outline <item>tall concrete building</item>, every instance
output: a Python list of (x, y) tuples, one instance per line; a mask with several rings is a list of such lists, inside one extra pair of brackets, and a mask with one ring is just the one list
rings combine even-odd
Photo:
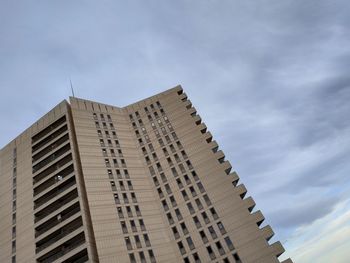
[(182, 89), (180, 86), (122, 108), (76, 98), (70, 98), (70, 103), (63, 101), (1, 150), (0, 163), (0, 262), (42, 262), (119, 262), (123, 263), (144, 262), (185, 262), (236, 262), (251, 263), (279, 262), (278, 257), (285, 251), (279, 241), (270, 245), (269, 240), (274, 234), (270, 226), (260, 227), (265, 218), (260, 211), (252, 212), (255, 205), (254, 200), (246, 195), (247, 189), (239, 181), (238, 175), (231, 170), (231, 166)]

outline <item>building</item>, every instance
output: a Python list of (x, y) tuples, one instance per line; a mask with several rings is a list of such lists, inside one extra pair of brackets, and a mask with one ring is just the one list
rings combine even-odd
[(268, 240), (274, 235), (270, 226), (260, 227), (265, 218), (260, 211), (252, 212), (255, 205), (254, 200), (246, 195), (247, 190), (236, 173), (231, 171), (231, 166), (180, 86), (123, 108), (111, 106), (76, 98), (70, 98), (70, 103), (63, 101), (0, 151), (0, 262), (65, 262), (153, 262), (260, 262), (279, 262), (278, 258), (284, 251), (280, 242), (269, 244)]

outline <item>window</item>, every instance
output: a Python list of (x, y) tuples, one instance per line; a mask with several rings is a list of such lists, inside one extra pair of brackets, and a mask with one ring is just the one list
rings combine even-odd
[(203, 197), (208, 207), (209, 206), (212, 204), (208, 196), (206, 195), (207, 194), (203, 195)]
[(130, 263), (136, 263), (136, 259), (133, 253), (131, 254), (129, 254)]
[(168, 156), (169, 154), (166, 148), (162, 148), (163, 152), (165, 156)]
[(115, 203), (118, 204), (120, 204), (120, 202), (118, 194), (114, 194)]
[(177, 163), (180, 163), (181, 161), (181, 160), (178, 155), (179, 154), (174, 154), (174, 157)]
[(195, 180), (195, 181), (199, 180), (198, 176), (195, 171), (191, 171), (192, 176)]
[(222, 235), (226, 234), (226, 231), (222, 223), (220, 222), (218, 222), (217, 225)]
[(170, 194), (172, 193), (170, 186), (167, 184), (165, 184), (165, 188), (167, 193)]
[(195, 247), (193, 241), (191, 237), (187, 237), (186, 240), (190, 249), (192, 250), (196, 248)]
[(194, 215), (193, 220), (197, 228), (200, 228), (201, 226), (201, 224), (197, 216), (195, 216)]
[(193, 197), (197, 196), (197, 194), (194, 188), (195, 187), (190, 186), (189, 189)]
[(188, 175), (184, 175), (184, 179), (185, 179), (187, 185), (191, 184), (191, 180), (189, 179)]
[(125, 221), (121, 221), (122, 232), (125, 234), (129, 232), (128, 231)]
[(185, 201), (189, 200), (189, 198), (185, 190), (182, 190), (181, 193)]
[(132, 250), (132, 245), (130, 240), (129, 237), (125, 237), (125, 242), (128, 250)]
[(203, 206), (200, 200), (197, 198), (195, 201), (197, 206), (199, 210), (203, 209)]
[(120, 189), (123, 191), (125, 191), (125, 187), (123, 181), (119, 181)]
[(132, 211), (130, 206), (126, 206), (127, 213), (129, 217), (133, 217)]
[(182, 242), (181, 241), (177, 243), (179, 248), (180, 252), (182, 255), (186, 253), (186, 251), (184, 247)]
[(229, 250), (231, 250), (231, 251), (235, 249), (233, 244), (230, 238), (230, 236), (229, 238), (228, 236), (224, 238), (226, 244)]
[(210, 212), (211, 212), (214, 219), (215, 220), (219, 218), (214, 208), (210, 208)]
[(217, 235), (213, 227), (211, 226), (209, 226), (208, 229), (213, 239), (216, 239), (217, 237)]
[(191, 203), (187, 203), (187, 208), (188, 206), (189, 211), (191, 214), (195, 213), (195, 211)]
[(163, 140), (161, 139), (162, 138), (158, 139), (159, 144), (163, 147), (165, 145)]
[(175, 147), (171, 144), (169, 146), (172, 152), (172, 153), (176, 152), (176, 151)]
[(147, 247), (151, 246), (151, 244), (149, 238), (147, 234), (145, 234), (143, 235), (145, 243)]
[(175, 196), (170, 196), (169, 198), (172, 206), (175, 207), (177, 206), (176, 201), (174, 197)]
[(175, 178), (176, 177), (178, 176), (178, 173), (175, 167), (172, 167), (171, 170)]
[(153, 251), (152, 250), (148, 250), (149, 255), (151, 262), (152, 263), (156, 263), (155, 257)]
[(169, 214), (165, 214), (167, 215), (167, 219), (168, 219), (170, 225), (175, 223), (174, 222), (172, 215), (170, 214), (172, 213), (167, 213)]
[(209, 255), (212, 260), (216, 258), (216, 257), (213, 250), (212, 250), (211, 246), (208, 246), (207, 249), (207, 251)]
[(121, 207), (117, 207), (117, 210), (119, 218), (124, 218), (123, 212)]
[(137, 199), (135, 193), (133, 192), (131, 192), (131, 197), (133, 202), (136, 203), (137, 203)]
[(162, 192), (161, 188), (157, 188), (157, 192), (158, 192), (160, 198), (163, 198), (164, 196), (163, 192)]
[(190, 161), (188, 160), (187, 159), (186, 163), (189, 169), (192, 170), (193, 168), (193, 167)]
[(180, 141), (177, 141), (176, 143), (178, 148), (181, 149), (183, 148), (182, 143), (181, 145)]
[(134, 237), (137, 249), (138, 248), (142, 248), (141, 242), (139, 237), (140, 236), (136, 235)]
[(128, 197), (126, 193), (122, 193), (123, 199), (125, 204), (128, 204), (129, 202)]
[(205, 191), (205, 190), (201, 182), (198, 182), (197, 185), (201, 193), (204, 193)]
[(179, 209), (175, 209), (175, 213), (177, 217), (177, 218), (179, 221), (183, 219), (183, 218)]
[(199, 232), (201, 237), (204, 244), (208, 243), (208, 239), (204, 231), (203, 230)]
[(175, 239), (178, 239), (180, 236), (178, 231), (175, 225), (173, 228), (172, 226), (172, 229)]
[(142, 231), (145, 231), (146, 229), (144, 223), (142, 219), (139, 219), (139, 224)]
[(164, 210), (167, 211), (169, 210), (169, 206), (167, 204), (166, 200), (162, 200), (162, 205)]
[(151, 143), (149, 143), (148, 146), (151, 152), (155, 151), (154, 150), (153, 144)]
[(160, 173), (161, 178), (163, 183), (166, 183), (167, 181), (167, 179), (164, 173)]
[(195, 263), (200, 263), (201, 261), (197, 253), (195, 253), (194, 252), (193, 257), (195, 261)]
[(139, 205), (138, 207), (136, 204), (135, 209), (137, 216), (141, 216), (141, 210), (140, 212)]
[(179, 177), (176, 181), (180, 189), (184, 188), (183, 187), (183, 185)]
[(158, 157), (157, 157), (156, 153), (152, 153), (152, 158), (153, 156), (154, 161), (158, 161)]
[(204, 220), (207, 225), (210, 221), (206, 213), (207, 212), (202, 212), (201, 214), (203, 218), (203, 220)]
[(183, 165), (183, 164), (180, 163), (179, 166), (180, 169), (183, 174), (187, 172), (186, 171)]
[(182, 230), (184, 234), (185, 235), (189, 233), (185, 223), (183, 221), (180, 225)]
[(225, 251), (220, 242), (221, 241), (218, 241), (215, 243), (218, 250), (220, 254), (220, 255), (224, 255), (225, 253)]
[(16, 240), (13, 240), (12, 243), (12, 253), (15, 253), (16, 251)]

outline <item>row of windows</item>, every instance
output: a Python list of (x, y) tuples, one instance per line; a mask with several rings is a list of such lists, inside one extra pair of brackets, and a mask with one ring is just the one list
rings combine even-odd
[[(128, 250), (133, 250), (134, 248), (139, 249), (143, 247), (151, 247), (151, 243), (149, 238), (147, 234), (146, 233), (142, 235), (144, 243), (144, 246), (142, 246), (142, 243), (139, 235), (135, 235), (133, 236), (134, 242), (134, 247), (132, 244), (131, 237), (128, 236), (124, 238), (126, 245)], [(122, 228), (123, 226), (123, 222), (121, 222), (122, 224)]]
[[(136, 195), (127, 169), (115, 169), (116, 178), (115, 179), (112, 169), (107, 169), (107, 173), (113, 193), (118, 215), (121, 220), (120, 221), (123, 233), (125, 234), (129, 233), (126, 221), (124, 220), (127, 216), (129, 218), (130, 228), (133, 232), (139, 231), (136, 225), (136, 221), (139, 223), (139, 230), (144, 231), (146, 230), (144, 222), (141, 216), (141, 211), (137, 203)], [(112, 159), (106, 158), (104, 159), (106, 167), (110, 168), (112, 163), (114, 167), (119, 167), (120, 165), (124, 168), (127, 167), (125, 159), (123, 157), (123, 153), (112, 122), (110, 115), (106, 115), (109, 122), (109, 128), (113, 131), (109, 131), (103, 114), (99, 115), (101, 122), (104, 129), (104, 133), (106, 140), (103, 137), (103, 132), (99, 129), (101, 124), (97, 121), (95, 122), (98, 135), (101, 139), (99, 139), (103, 157), (112, 157)], [(138, 234), (132, 238), (134, 238), (136, 244), (135, 249), (143, 248)], [(147, 234), (142, 234), (146, 248), (152, 245), (151, 244)], [(132, 250), (133, 248), (129, 237), (125, 237), (126, 246), (128, 250)], [(140, 251), (139, 253), (141, 261), (146, 260), (144, 256), (144, 252)], [(151, 260), (154, 259), (153, 250), (148, 250), (149, 255)], [(130, 259), (136, 259), (133, 253), (129, 254)], [(97, 114), (94, 113), (93, 119), (98, 120)], [(131, 202), (135, 204), (134, 206), (129, 205)], [(118, 193), (118, 189), (122, 191), (122, 193)], [(136, 220), (132, 218), (136, 217), (140, 217)], [(109, 138), (113, 137), (113, 141)], [(121, 204), (125, 205), (122, 208)], [(117, 183), (119, 185), (117, 190)], [(105, 148), (107, 146), (110, 148)]]
[[(186, 152), (182, 149), (182, 144), (178, 141), (178, 145), (181, 145), (180, 150), (183, 159), (186, 163), (189, 170), (192, 170), (191, 173), (195, 180), (195, 181), (199, 181), (199, 179), (193, 168), (192, 164), (188, 159)], [(177, 177), (178, 175), (176, 168), (171, 166), (174, 166), (173, 160), (169, 157), (169, 152), (167, 151), (167, 147), (162, 148), (162, 149), (165, 156), (174, 176)], [(176, 152), (175, 148), (171, 146), (171, 150), (174, 158), (180, 169), (183, 174), (187, 172), (182, 164), (181, 165), (182, 160)], [(195, 188), (191, 185), (191, 181), (186, 173), (183, 177), (186, 183), (189, 187), (192, 197), (196, 197), (197, 195)], [(208, 230), (213, 240), (218, 238), (217, 234), (212, 226), (208, 226)], [(199, 211), (204, 209), (203, 205), (199, 198), (197, 198), (194, 201)], [(217, 225), (219, 228), (219, 230), (222, 235), (226, 234), (226, 230), (221, 222), (218, 222)], [(195, 210), (191, 202), (186, 203), (190, 213), (191, 214), (196, 214)], [(210, 223), (210, 220), (205, 211), (201, 213), (203, 219), (206, 224)], [(225, 254), (225, 250), (222, 247), (220, 241), (217, 241), (216, 244), (218, 246), (220, 255)], [(218, 215), (213, 207), (209, 210), (212, 215), (214, 220), (218, 220)], [(204, 244), (209, 241), (203, 229), (200, 233)], [(206, 193), (203, 196), (205, 203), (208, 207), (211, 206), (211, 202)], [(197, 182), (197, 186), (202, 194), (206, 192), (201, 182)], [(189, 200), (186, 190), (182, 190), (181, 192), (185, 201)], [(180, 237), (175, 226), (172, 229), (176, 239)], [(230, 246), (231, 249), (234, 249), (231, 240), (227, 236), (225, 240)], [(180, 178), (178, 177), (177, 182), (180, 189), (183, 187), (183, 183), (182, 183)], [(165, 200), (162, 200), (162, 204), (164, 209), (168, 209), (168, 205)], [(215, 256), (214, 252), (209, 253), (209, 251), (212, 251), (210, 247), (208, 247), (209, 256), (213, 259)], [(172, 142), (167, 135), (163, 133), (168, 144)], [(188, 243), (190, 250), (194, 249), (194, 245), (192, 243)], [(182, 219), (182, 216), (177, 213), (178, 209), (174, 211), (178, 218)], [(194, 219), (196, 225), (200, 224), (198, 219), (196, 216)], [(178, 140), (176, 134), (172, 132), (173, 139)], [(164, 144), (161, 138), (159, 140), (160, 145), (163, 146)], [(187, 229), (183, 229), (183, 233), (186, 235)], [(169, 124), (168, 128), (172, 128), (171, 124)], [(168, 219), (171, 219), (171, 215), (168, 215)], [(160, 194), (160, 199), (164, 196)]]
[[(177, 219), (184, 235), (188, 234), (188, 229), (185, 222), (183, 222), (183, 217), (181, 213), (179, 208), (177, 208), (177, 204), (176, 200), (168, 183), (166, 183), (168, 180), (159, 161), (158, 157), (154, 150), (152, 143), (147, 144), (150, 151), (149, 155), (147, 148), (140, 143), (142, 147), (141, 150), (145, 157), (145, 162), (149, 165), (149, 169), (152, 176), (153, 181), (156, 187), (160, 185), (159, 181), (152, 163), (155, 163), (155, 166), (159, 173), (161, 179), (164, 184), (163, 186), (165, 190), (168, 195), (167, 198), (169, 201), (169, 203), (174, 210)], [(161, 203), (165, 212), (170, 225), (174, 225), (175, 221), (170, 211), (169, 212), (170, 208), (160, 187), (157, 190), (159, 194), (161, 199)], [(161, 127), (164, 126), (159, 118), (158, 123), (164, 136), (166, 136), (166, 140), (170, 143), (171, 141), (168, 135), (165, 127)], [(139, 137), (139, 141), (142, 142), (142, 139), (146, 139), (147, 142), (148, 137), (146, 129), (142, 127), (143, 135), (146, 138), (142, 138), (140, 133), (136, 130), (135, 132), (137, 137)], [(175, 225), (172, 230), (177, 239), (181, 237)], [(154, 123), (151, 121), (151, 125), (155, 131), (157, 137), (161, 137)], [(187, 241), (194, 247), (191, 237), (187, 237)], [(138, 123), (143, 126), (143, 122), (139, 118)], [(168, 122), (168, 118), (164, 115), (164, 120)], [(169, 123), (168, 128), (173, 130), (172, 126)], [(177, 139), (176, 135), (173, 131), (173, 138)], [(137, 129), (136, 123), (133, 123), (133, 127)], [(184, 156), (187, 156), (184, 151)], [(162, 140), (161, 138), (158, 139)]]
[(107, 121), (112, 122), (111, 116), (108, 114), (107, 113), (106, 118), (105, 118), (104, 114), (100, 113), (102, 114), (99, 114), (99, 118), (97, 114), (98, 113), (93, 113), (93, 117), (95, 121), (96, 120), (100, 119), (102, 121), (106, 121), (106, 119), (107, 117)]
[(16, 250), (16, 212), (17, 206), (16, 208), (17, 190), (17, 150), (18, 149), (14, 148), (13, 153), (13, 167), (12, 180), (13, 178), (12, 185), (12, 232), (11, 231), (12, 239), (11, 249), (12, 253), (12, 258), (11, 256), (12, 263), (16, 263), (16, 254), (15, 256)]
[[(138, 253), (138, 256), (140, 259), (138, 262), (134, 253), (130, 253), (129, 256), (130, 262), (133, 263), (139, 262), (144, 263), (148, 262), (146, 260), (145, 253), (142, 251), (141, 251), (136, 254), (137, 255)], [(154, 254), (152, 250), (148, 250), (148, 255), (151, 263), (155, 263), (156, 262)]]

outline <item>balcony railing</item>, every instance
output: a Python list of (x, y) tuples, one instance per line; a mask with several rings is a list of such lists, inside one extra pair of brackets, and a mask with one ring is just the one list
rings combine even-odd
[(51, 245), (55, 243), (69, 234), (73, 232), (83, 225), (81, 216), (68, 224), (64, 226), (60, 229), (54, 232), (36, 243), (36, 253), (38, 253)]
[(42, 263), (50, 263), (63, 256), (79, 246), (84, 243), (85, 243), (85, 238), (84, 233), (80, 233), (80, 234), (67, 241), (58, 247), (37, 259), (37, 262)]
[(35, 223), (49, 215), (56, 210), (73, 200), (78, 197), (78, 194), (77, 189), (75, 189), (60, 198), (54, 202), (50, 205), (39, 211), (40, 212), (35, 213)]
[(39, 142), (32, 146), (32, 153), (34, 153), (50, 142), (54, 140), (62, 134), (68, 130), (68, 126), (67, 125), (63, 125), (63, 126), (59, 128), (47, 137)]
[(34, 143), (36, 142), (47, 135), (48, 134), (53, 130), (65, 122), (66, 122), (66, 116), (64, 116), (62, 117), (47, 127), (43, 130), (38, 133), (32, 137), (32, 143)]
[(53, 153), (49, 156), (48, 157), (41, 161), (37, 164), (33, 166), (33, 173), (34, 173), (39, 170), (45, 166), (49, 164), (60, 157), (66, 153), (70, 150), (70, 145), (68, 144), (66, 145), (55, 152)]
[(41, 235), (54, 227), (59, 224), (63, 222), (80, 211), (80, 206), (78, 201), (77, 203), (76, 203), (64, 210), (59, 214), (50, 219), (43, 223), (39, 226), (35, 228), (35, 237), (37, 237)]
[(57, 187), (53, 189), (41, 197), (34, 201), (34, 209), (36, 209), (42, 205), (49, 201), (72, 186), (76, 184), (75, 176), (71, 178), (61, 184)]

